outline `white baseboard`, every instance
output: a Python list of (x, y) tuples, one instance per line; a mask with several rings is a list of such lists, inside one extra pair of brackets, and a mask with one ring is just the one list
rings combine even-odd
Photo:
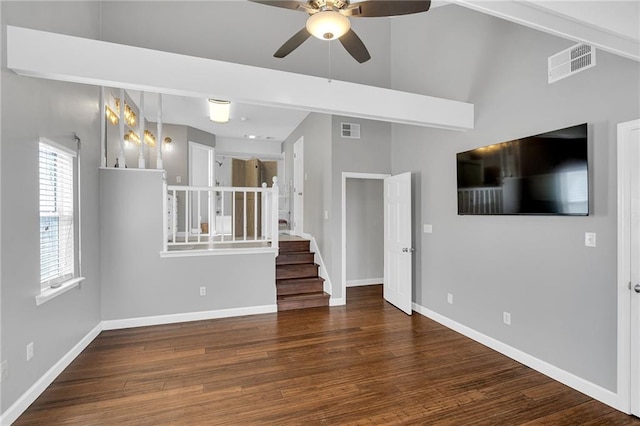
[(531, 368), (547, 376), (595, 399), (616, 409), (621, 411), (618, 395), (613, 392), (548, 363), (486, 335), (415, 303), (412, 306), (414, 311), (435, 321), (467, 337), (492, 349)]
[(204, 320), (222, 318), (251, 315), (277, 312), (277, 305), (264, 305), (251, 307), (235, 308), (175, 314), (153, 316), (123, 319), (113, 320), (106, 320), (102, 322), (103, 330), (110, 330), (137, 327), (168, 324)]
[(0, 425), (9, 425), (16, 421), (21, 414), (30, 406), (59, 375), (99, 334), (102, 330), (102, 323), (100, 323), (85, 336), (26, 391), (19, 399), (0, 415)]
[(341, 306), (346, 304), (346, 298), (344, 297), (340, 298), (331, 298), (329, 302), (330, 302), (329, 306)]
[(349, 287), (363, 286), (374, 285), (382, 284), (384, 279), (382, 278), (370, 278), (368, 279), (353, 280), (349, 280), (346, 282), (346, 286)]

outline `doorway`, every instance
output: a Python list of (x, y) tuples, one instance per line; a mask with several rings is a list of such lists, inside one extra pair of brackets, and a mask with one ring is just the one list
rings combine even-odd
[[(188, 143), (189, 151), (188, 164), (189, 162), (189, 186), (204, 187), (213, 187), (215, 184), (216, 173), (215, 168), (215, 148), (205, 145), (189, 141)], [(209, 233), (209, 224), (215, 216), (216, 206), (216, 199), (206, 191), (202, 191), (197, 198), (195, 196), (191, 201), (191, 208), (192, 216), (190, 222), (192, 225), (191, 234), (205, 233)]]
[(293, 148), (293, 220), (292, 233), (296, 235), (302, 235), (304, 223), (304, 172), (304, 141), (302, 137), (294, 143)]
[[(348, 274), (348, 262), (351, 248), (348, 243), (350, 235), (354, 233), (360, 230), (349, 230), (347, 225), (352, 218), (349, 217), (348, 210), (349, 206), (354, 207), (353, 200), (348, 200), (348, 195), (349, 191), (361, 190), (367, 186), (366, 182), (359, 188), (353, 182), (366, 181), (374, 181), (380, 185), (380, 196), (382, 197), (384, 179), (391, 175), (385, 174), (360, 173), (350, 172), (343, 172), (342, 175), (342, 233), (342, 274), (341, 278), (342, 296), (342, 303), (346, 303), (346, 289), (348, 285), (361, 285), (374, 284), (371, 279), (379, 278), (383, 278), (383, 274), (378, 277), (367, 277), (361, 280), (355, 279), (351, 272)], [(383, 256), (383, 230), (381, 225), (379, 230), (380, 242), (380, 255)], [(382, 215), (384, 208), (381, 197), (381, 202), (379, 206), (379, 214)], [(363, 205), (356, 205), (358, 210), (362, 209)], [(375, 270), (375, 268), (369, 268), (369, 272)], [(368, 189), (376, 191), (373, 187)], [(365, 200), (359, 197), (361, 202)], [(382, 284), (382, 279), (378, 282)]]
[(618, 124), (617, 146), (618, 156), (617, 162), (618, 182), (618, 278), (617, 282), (618, 302), (618, 386), (619, 409), (640, 417), (640, 119)]

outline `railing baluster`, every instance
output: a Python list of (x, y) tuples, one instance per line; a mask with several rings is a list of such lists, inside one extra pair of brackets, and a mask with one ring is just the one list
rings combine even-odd
[(190, 200), (189, 193), (186, 189), (185, 192), (185, 243), (189, 242), (189, 235), (190, 231), (189, 222), (189, 208)]
[(243, 220), (243, 238), (245, 242), (247, 239), (247, 193), (246, 189), (243, 193), (244, 197), (244, 201)]
[[(240, 242), (251, 244), (263, 242), (271, 242), (273, 247), (277, 247), (278, 241), (278, 204), (277, 187), (238, 188), (226, 187), (201, 187), (173, 186), (167, 185), (163, 191), (165, 199), (162, 204), (165, 217), (162, 222), (164, 227), (163, 235), (166, 240), (163, 244), (163, 251), (171, 251), (173, 247), (194, 245), (197, 250), (214, 249), (212, 243), (228, 243)], [(209, 228), (208, 232), (202, 232), (201, 223), (204, 219), (203, 211), (205, 201), (208, 214)], [(184, 238), (179, 238), (179, 223), (178, 214), (184, 214), (185, 218), (182, 222), (184, 227)], [(227, 217), (225, 213), (226, 204), (225, 200), (226, 196), (231, 196), (231, 214)], [(229, 227), (231, 232), (230, 238), (226, 236), (226, 218), (231, 219)], [(178, 197), (183, 197), (184, 209), (179, 209)], [(237, 194), (242, 194), (242, 204), (238, 205)], [(173, 212), (171, 219), (167, 221), (169, 209)], [(171, 193), (173, 197), (170, 205), (168, 200)], [(218, 203), (217, 199), (218, 193), (221, 198)], [(205, 243), (209, 243), (208, 247), (202, 247)], [(212, 225), (216, 231), (211, 233)], [(243, 227), (240, 235), (239, 225)], [(207, 197), (204, 201), (203, 194)], [(242, 218), (237, 216), (242, 213)], [(192, 236), (192, 232), (198, 234)]]
[(259, 195), (258, 191), (254, 192), (254, 222), (254, 232), (253, 237), (254, 240), (258, 240), (258, 193)]
[[(221, 241), (224, 242), (225, 234), (225, 225), (224, 220), (225, 214), (224, 216), (225, 208), (224, 210), (225, 205), (225, 201), (224, 192), (221, 192), (221, 208), (220, 213), (221, 211), (220, 218), (222, 228), (221, 237)], [(216, 223), (217, 221), (217, 215), (216, 217)], [(217, 226), (216, 229), (217, 231)]]
[(175, 188), (173, 191), (172, 210), (172, 241), (173, 243), (177, 243), (177, 211), (178, 213), (177, 206), (177, 196)]
[(236, 232), (236, 191), (232, 191), (232, 212), (231, 219), (232, 229), (232, 233), (231, 240), (235, 242)]

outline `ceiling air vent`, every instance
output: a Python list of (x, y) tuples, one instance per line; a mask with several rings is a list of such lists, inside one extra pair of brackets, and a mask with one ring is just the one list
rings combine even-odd
[(343, 138), (360, 139), (360, 124), (352, 123), (346, 123), (342, 122), (341, 125), (341, 135)]
[(595, 48), (589, 45), (580, 43), (549, 57), (548, 60), (548, 80), (549, 84), (557, 81), (592, 67), (596, 65)]

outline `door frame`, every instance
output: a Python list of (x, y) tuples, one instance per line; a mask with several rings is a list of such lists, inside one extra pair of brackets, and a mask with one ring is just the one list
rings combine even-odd
[[(632, 408), (632, 395), (639, 392), (640, 383), (632, 383), (631, 376), (632, 369), (631, 362), (631, 300), (632, 295), (629, 285), (631, 281), (631, 221), (630, 176), (631, 168), (639, 166), (633, 164), (631, 156), (631, 132), (640, 128), (640, 119), (617, 124), (617, 131), (617, 237), (617, 298), (618, 318), (617, 349), (618, 353), (617, 380), (618, 409), (630, 415)], [(640, 411), (640, 406), (634, 408)]]
[[(291, 232), (293, 234), (300, 235), (305, 232), (303, 228), (304, 224), (304, 150), (304, 137), (300, 137), (293, 145), (292, 149), (293, 167), (293, 185), (291, 195), (292, 193), (293, 212)], [(298, 192), (302, 192), (299, 203), (297, 202)], [(296, 172), (299, 167), (299, 171), (297, 174)], [(295, 149), (299, 146), (299, 150)], [(300, 158), (296, 157), (300, 154)]]
[[(193, 184), (194, 176), (194, 152), (198, 150), (207, 151), (207, 179), (208, 181), (207, 186), (211, 187), (215, 186), (216, 178), (216, 152), (215, 147), (200, 143), (188, 140), (188, 178), (187, 186), (198, 186)], [(207, 220), (210, 226), (209, 230), (215, 229), (216, 203), (215, 196), (210, 201), (208, 206), (206, 206), (208, 216)], [(199, 223), (201, 217), (201, 210), (197, 214)], [(192, 216), (193, 216), (195, 208), (192, 206)], [(200, 230), (200, 225), (198, 222), (198, 230)], [(189, 233), (192, 231), (190, 228)]]
[(346, 252), (347, 254), (346, 245), (346, 185), (347, 179), (372, 179), (383, 180), (387, 177), (392, 176), (389, 174), (367, 173), (349, 172), (342, 172), (341, 199), (341, 261), (342, 265), (341, 272), (341, 298), (331, 303), (334, 305), (346, 304), (346, 287), (347, 289), (346, 280)]

